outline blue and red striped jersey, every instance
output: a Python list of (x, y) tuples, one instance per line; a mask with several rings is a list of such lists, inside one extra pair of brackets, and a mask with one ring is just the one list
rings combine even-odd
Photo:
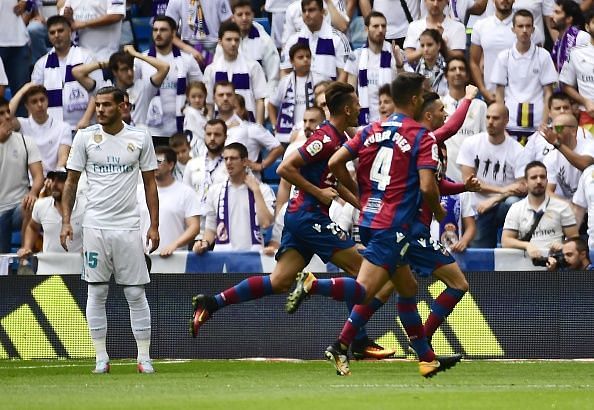
[[(301, 175), (308, 181), (321, 189), (336, 186), (336, 180), (328, 168), (328, 162), (330, 158), (344, 143), (347, 139), (345, 135), (341, 133), (329, 122), (325, 120), (298, 150), (306, 164), (300, 170)], [(321, 212), (327, 215), (329, 214), (329, 207), (321, 203), (313, 196), (299, 189), (298, 195), (289, 202), (287, 212), (295, 212), (299, 210), (304, 210), (311, 211), (319, 208)]]
[(438, 153), (435, 137), (416, 121), (402, 114), (393, 114), (385, 120), (372, 123), (360, 130), (354, 138), (344, 145), (359, 161), (357, 176), (362, 209), (358, 225), (374, 229), (383, 229), (396, 228), (407, 230), (417, 218), (422, 199), (419, 182), (419, 169), (437, 169)]

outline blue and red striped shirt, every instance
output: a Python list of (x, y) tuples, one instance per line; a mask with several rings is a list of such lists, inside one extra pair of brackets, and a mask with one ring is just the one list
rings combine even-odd
[(416, 121), (402, 114), (393, 114), (385, 120), (372, 123), (358, 132), (356, 136), (344, 145), (354, 157), (359, 157), (357, 176), (362, 209), (359, 222), (360, 226), (376, 229), (397, 228), (407, 230), (416, 220), (422, 199), (419, 182), (419, 169), (437, 169), (438, 153), (435, 137)]
[[(301, 175), (308, 181), (321, 189), (336, 186), (336, 179), (331, 173), (328, 167), (328, 162), (330, 158), (344, 143), (347, 139), (344, 133), (340, 133), (330, 122), (324, 121), (298, 150), (302, 157), (306, 163), (300, 170)], [(327, 216), (329, 213), (329, 206), (322, 204), (313, 196), (299, 189), (297, 196), (290, 201), (287, 210), (289, 213), (301, 210), (312, 211), (318, 209)]]

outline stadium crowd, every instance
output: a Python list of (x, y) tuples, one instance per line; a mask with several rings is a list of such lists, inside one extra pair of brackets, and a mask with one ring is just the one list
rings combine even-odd
[[(441, 197), (446, 217), (431, 224), (432, 237), (453, 252), (498, 246), (522, 249), (535, 259), (562, 252), (564, 240), (584, 234), (591, 249), (594, 244), (594, 218), (586, 218), (594, 203), (591, 182), (594, 176), (594, 12), (593, 0), (397, 0), (328, 0), (216, 0), (203, 9), (201, 0), (137, 1), (93, 0), (58, 0), (55, 5), (39, 0), (15, 1), (0, 4), (0, 23), (13, 29), (0, 32), (0, 129), (0, 254), (17, 250), (23, 261), (37, 251), (60, 251), (61, 198), (69, 151), (76, 133), (96, 123), (96, 91), (110, 85), (125, 91), (121, 111), (125, 123), (149, 131), (156, 149), (161, 243), (157, 251), (164, 257), (184, 248), (196, 252), (252, 250), (272, 255), (278, 249), (286, 207), (295, 193), (290, 184), (275, 173), (282, 158), (297, 149), (328, 116), (324, 92), (332, 80), (353, 85), (360, 101), (359, 127), (389, 116), (395, 107), (388, 84), (405, 71), (425, 75), (426, 98), (423, 117), (418, 119), (433, 131), (464, 109), (454, 134), (442, 144), (442, 179), (457, 186)], [(358, 240), (358, 209), (336, 197), (329, 210), (334, 223)], [(83, 172), (72, 217), (75, 233), (70, 251), (80, 252), (81, 215), (84, 211), (88, 188)], [(139, 176), (138, 201), (143, 232), (149, 231), (150, 221)], [(143, 43), (138, 35), (144, 29), (152, 32), (150, 42)], [(323, 144), (308, 146), (310, 156), (323, 149)], [(468, 93), (467, 84), (474, 84), (479, 91)], [(357, 129), (346, 129), (352, 137)], [(351, 173), (358, 164), (349, 163)]]

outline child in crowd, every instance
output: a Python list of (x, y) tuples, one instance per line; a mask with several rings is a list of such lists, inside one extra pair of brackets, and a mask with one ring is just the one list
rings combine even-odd
[(184, 109), (184, 124), (183, 126), (184, 134), (188, 136), (193, 157), (203, 156), (205, 152), (206, 148), (204, 141), (204, 128), (208, 119), (207, 114), (206, 100), (207, 92), (205, 84), (200, 81), (194, 81), (189, 83), (186, 92), (187, 105)]

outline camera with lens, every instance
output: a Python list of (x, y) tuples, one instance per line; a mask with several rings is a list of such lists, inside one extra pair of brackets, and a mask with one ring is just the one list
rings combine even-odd
[(547, 267), (548, 259), (550, 257), (555, 259), (556, 263), (556, 269), (563, 269), (569, 267), (562, 252), (556, 252), (551, 254), (547, 257), (542, 257), (532, 258), (532, 262), (534, 266)]

